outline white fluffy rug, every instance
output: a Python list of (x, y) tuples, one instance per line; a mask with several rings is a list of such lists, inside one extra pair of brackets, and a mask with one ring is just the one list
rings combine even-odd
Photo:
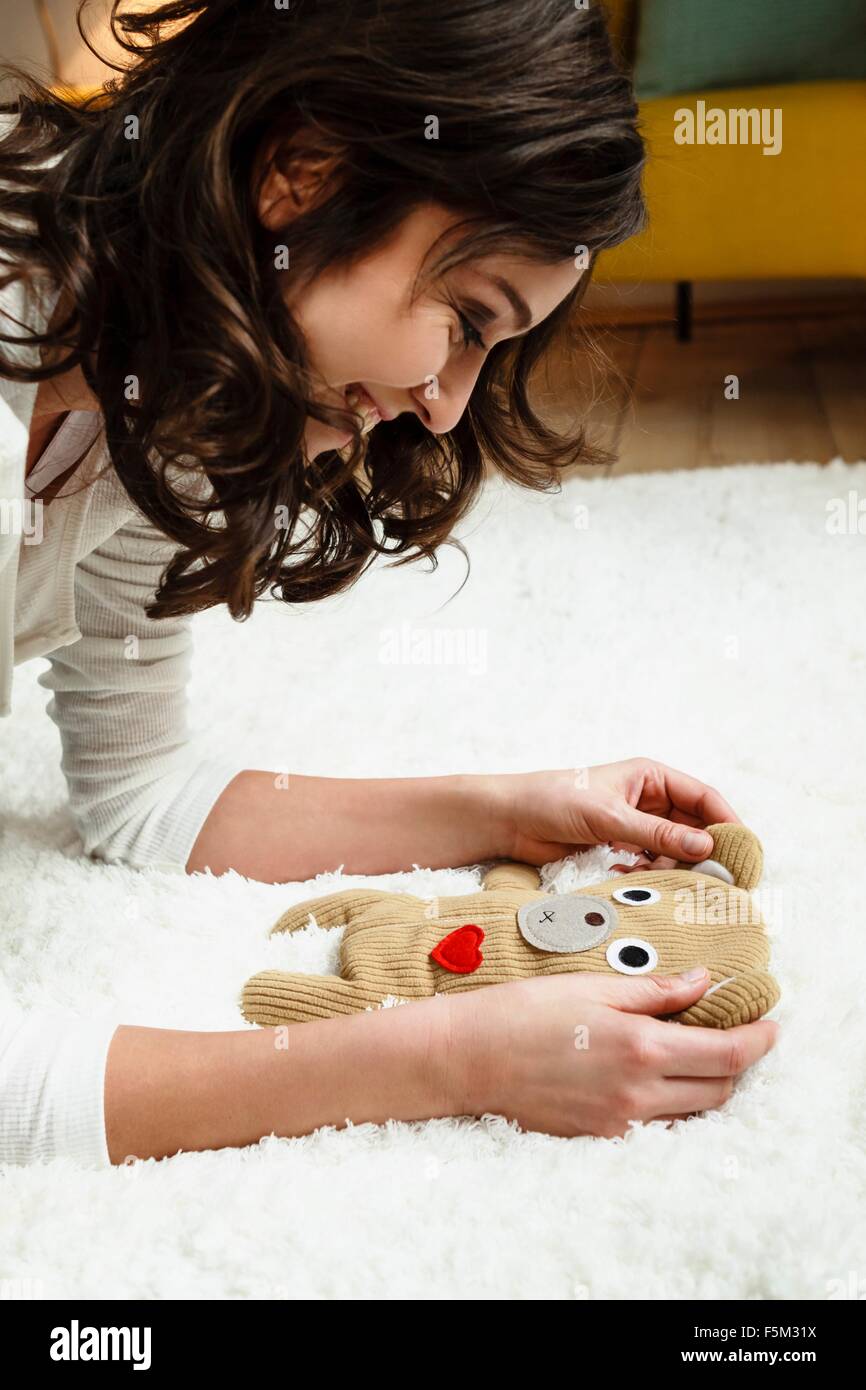
[[(217, 611), (198, 618), (193, 708), (207, 744), (248, 752), (250, 766), (337, 775), (376, 776), (580, 766), (641, 754), (659, 758), (715, 784), (766, 845), (765, 907), (773, 922), (774, 970), (782, 986), (780, 1044), (742, 1079), (725, 1109), (674, 1126), (635, 1127), (625, 1140), (559, 1139), (521, 1131), (499, 1118), (361, 1127), (96, 1173), (61, 1164), (0, 1173), (1, 1278), (41, 1280), (45, 1297), (184, 1298), (825, 1298), (866, 1291), (864, 1074), (866, 1023), (863, 844), (866, 840), (866, 535), (827, 528), (834, 497), (866, 507), (866, 464), (784, 464), (570, 481), (559, 496), (534, 496), (495, 483), (461, 531), (472, 557), (471, 578), (455, 600), (464, 562), (446, 549), (439, 571), (378, 569), (341, 600), (294, 614), (269, 601), (243, 626)], [(235, 1000), (246, 975), (266, 966), (327, 969), (338, 933), (268, 940), (268, 928), (288, 905), (339, 886), (338, 874), (288, 886), (102, 867), (74, 857), (55, 732), (36, 681), (43, 661), (17, 670), (13, 718), (0, 724), (3, 916), (0, 941), (6, 990), (29, 1009), (120, 1010), (127, 1023), (213, 1029), (242, 1027)], [(428, 895), (469, 891), (478, 881), (472, 870), (431, 872), (425, 868), (368, 882)], [(427, 635), (444, 628), (464, 662), (416, 664), (384, 662), (386, 631), (423, 657)], [(583, 882), (601, 877), (612, 856), (596, 849), (578, 867)], [(574, 865), (565, 862), (558, 886), (572, 884)]]

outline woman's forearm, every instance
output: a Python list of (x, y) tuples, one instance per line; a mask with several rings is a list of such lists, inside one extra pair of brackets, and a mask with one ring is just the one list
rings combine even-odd
[(343, 866), (346, 873), (375, 874), (411, 869), (414, 863), (432, 868), (455, 866), (499, 857), (507, 852), (504, 809), (496, 789), (503, 779), (466, 775), (414, 778), (355, 779), (329, 778), (249, 770), (237, 775), (214, 804), (185, 865), (189, 873), (210, 869), (216, 875), (231, 869), (263, 882), (302, 881)]
[(125, 1026), (117, 1028), (108, 1051), (105, 1081), (106, 1138), (111, 1162), (118, 1165), (130, 1158), (160, 1158), (180, 1151), (248, 1145), (267, 1135), (300, 1136), (324, 1125), (433, 1118), (453, 1113), (450, 1093), (448, 1003), (441, 997), (348, 1016), (261, 1030), (203, 1033)]

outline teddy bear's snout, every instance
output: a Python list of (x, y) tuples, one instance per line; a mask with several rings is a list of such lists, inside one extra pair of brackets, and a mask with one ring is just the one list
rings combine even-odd
[(550, 895), (544, 900), (523, 905), (518, 911), (517, 919), (520, 932), (526, 941), (541, 950), (568, 953), (582, 952), (593, 948), (608, 938), (618, 925), (618, 914), (612, 903), (604, 899), (581, 894)]

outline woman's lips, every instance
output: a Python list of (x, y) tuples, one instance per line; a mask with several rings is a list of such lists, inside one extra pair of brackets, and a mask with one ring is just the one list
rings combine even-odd
[[(353, 382), (344, 388), (343, 394), (345, 402), (349, 409), (361, 419), (361, 436), (366, 436), (383, 420), (391, 420), (395, 416), (381, 410), (377, 402), (360, 382)], [(334, 447), (341, 449), (352, 443), (354, 435), (350, 432), (340, 435), (339, 441)]]
[(395, 418), (394, 414), (387, 411), (378, 403), (366, 389), (367, 388), (361, 388), (376, 410), (379, 416), (382, 421), (389, 421)]
[(362, 416), (363, 422), (362, 433), (366, 433), (382, 420), (394, 418), (381, 410), (378, 404), (366, 389), (359, 383), (353, 383), (346, 389), (346, 401), (350, 407)]
[(363, 425), (362, 433), (369, 427), (380, 419), (378, 409), (370, 396), (359, 383), (355, 383), (346, 388), (346, 402), (353, 411), (362, 417)]

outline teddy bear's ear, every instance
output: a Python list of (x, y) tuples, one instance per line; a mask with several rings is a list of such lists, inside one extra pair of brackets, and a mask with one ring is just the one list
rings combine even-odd
[(511, 861), (503, 861), (492, 866), (484, 876), (483, 885), (485, 889), (508, 890), (515, 889), (533, 891), (540, 889), (541, 881), (537, 868), (528, 864)]
[(721, 823), (706, 827), (714, 842), (714, 853), (712, 857), (698, 863), (682, 864), (684, 868), (718, 877), (749, 892), (760, 882), (763, 866), (763, 853), (761, 843), (753, 832), (743, 825), (732, 823)]

